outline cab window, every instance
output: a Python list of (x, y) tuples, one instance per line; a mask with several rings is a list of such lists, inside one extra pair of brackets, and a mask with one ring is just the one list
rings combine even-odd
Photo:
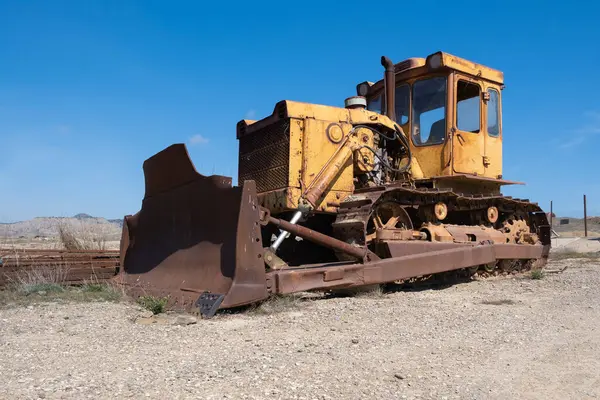
[[(400, 125), (404, 125), (409, 122), (410, 102), (410, 88), (408, 84), (402, 84), (395, 89), (395, 108), (396, 122)], [(374, 97), (373, 97), (368, 101), (367, 108), (370, 111), (376, 112), (381, 114), (385, 114), (385, 96), (383, 93)]]
[(433, 145), (443, 143), (446, 135), (446, 100), (447, 96), (446, 77), (434, 77), (417, 81), (413, 85), (413, 100), (412, 104), (413, 120), (411, 137), (414, 145)]
[(383, 95), (381, 94), (377, 96), (372, 98), (368, 101), (367, 108), (370, 112), (371, 111), (381, 114), (383, 105), (382, 102)]
[(481, 94), (479, 85), (463, 80), (459, 80), (457, 84), (457, 112), (456, 110), (457, 126), (458, 130), (466, 132), (479, 133), (480, 129), (480, 122), (481, 118), (480, 111), (480, 104)]
[(493, 89), (488, 89), (489, 99), (487, 103), (487, 131), (489, 136), (496, 137), (500, 136), (499, 111), (499, 95), (497, 90)]

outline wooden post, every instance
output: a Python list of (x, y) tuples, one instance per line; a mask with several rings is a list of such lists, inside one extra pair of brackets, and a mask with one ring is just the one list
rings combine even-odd
[(584, 216), (584, 234), (586, 238), (588, 236), (587, 231), (587, 217), (586, 200), (586, 196), (584, 193), (583, 198)]
[(550, 227), (552, 230), (553, 224), (553, 201), (551, 201), (550, 204)]

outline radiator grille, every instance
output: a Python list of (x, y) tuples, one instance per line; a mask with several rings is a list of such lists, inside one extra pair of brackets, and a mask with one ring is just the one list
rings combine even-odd
[(276, 122), (254, 133), (242, 136), (239, 140), (239, 169), (238, 174), (240, 184), (245, 180), (255, 180), (258, 193), (287, 187), (289, 174), (289, 120), (285, 119)]

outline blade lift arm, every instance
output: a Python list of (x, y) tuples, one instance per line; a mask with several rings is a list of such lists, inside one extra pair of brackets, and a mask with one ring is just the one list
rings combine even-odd
[[(334, 153), (305, 190), (300, 199), (299, 204), (299, 209), (293, 216), (289, 223), (286, 222), (285, 226), (294, 225), (301, 219), (317, 207), (318, 201), (350, 159), (352, 159), (354, 154), (372, 140), (373, 133), (367, 129), (355, 127), (346, 135)], [(289, 232), (282, 229), (276, 240), (271, 246), (269, 250), (274, 254), (283, 241), (289, 236)]]

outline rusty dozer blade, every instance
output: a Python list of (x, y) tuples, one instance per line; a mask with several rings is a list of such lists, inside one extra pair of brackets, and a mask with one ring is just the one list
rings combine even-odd
[(231, 187), (231, 178), (220, 176), (203, 176), (196, 171), (184, 144), (174, 144), (146, 160), (143, 166), (145, 178), (145, 195), (139, 213), (125, 216), (121, 241), (121, 270), (117, 279), (133, 297), (144, 296), (169, 297), (168, 307), (190, 311), (196, 306), (204, 316), (211, 316), (219, 308), (228, 308), (252, 303), (267, 298), (266, 278), (259, 220), (259, 209), (254, 181), (245, 181), (242, 186)]

